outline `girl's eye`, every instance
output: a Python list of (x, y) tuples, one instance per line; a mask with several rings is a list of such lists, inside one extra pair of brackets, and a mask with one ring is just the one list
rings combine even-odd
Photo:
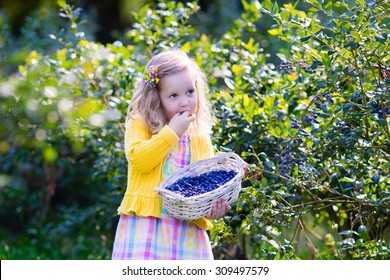
[(177, 94), (174, 94), (170, 95), (170, 98), (172, 99), (177, 97)]
[(194, 90), (191, 90), (187, 91), (187, 94), (192, 95), (194, 92)]

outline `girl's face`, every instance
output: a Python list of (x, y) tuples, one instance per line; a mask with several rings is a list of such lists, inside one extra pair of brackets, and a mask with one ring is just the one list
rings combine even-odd
[(162, 106), (164, 112), (168, 123), (174, 115), (180, 112), (188, 111), (192, 114), (197, 114), (198, 98), (195, 85), (195, 76), (192, 72), (187, 69), (182, 71), (175, 74), (169, 75), (163, 77), (161, 83), (161, 89), (159, 93)]

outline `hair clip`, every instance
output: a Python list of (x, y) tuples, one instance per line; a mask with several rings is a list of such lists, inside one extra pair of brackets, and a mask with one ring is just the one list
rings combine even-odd
[(145, 84), (149, 86), (152, 90), (153, 89), (157, 88), (157, 86), (160, 80), (157, 75), (158, 67), (156, 66), (150, 65), (145, 72), (144, 76)]

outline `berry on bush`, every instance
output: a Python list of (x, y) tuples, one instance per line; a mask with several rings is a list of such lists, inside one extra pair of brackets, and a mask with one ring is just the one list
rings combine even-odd
[(303, 120), (308, 124), (314, 123), (318, 124), (319, 123), (317, 119), (318, 115), (313, 109), (312, 111), (310, 111), (308, 115), (304, 116)]
[(294, 157), (288, 149), (286, 149), (282, 151), (280, 155), (276, 155), (276, 159), (277, 157), (280, 161), (279, 168), (279, 173), (284, 176), (289, 176), (290, 173), (292, 169), (296, 164), (295, 158)]
[(292, 118), (291, 121), (291, 128), (297, 129), (301, 127), (300, 126), (299, 122), (296, 118)]
[(288, 61), (283, 61), (277, 66), (277, 70), (285, 74), (289, 74), (294, 71), (295, 71), (295, 68), (294, 68), (292, 63)]
[(204, 173), (198, 176), (188, 177), (184, 177), (180, 179), (171, 185), (166, 188), (166, 189), (171, 191), (182, 195), (186, 197), (196, 196), (214, 190), (230, 181), (232, 179), (238, 174), (234, 171), (217, 170)]
[(303, 70), (307, 73), (312, 74), (316, 72), (316, 70), (311, 68), (312, 67), (303, 67)]

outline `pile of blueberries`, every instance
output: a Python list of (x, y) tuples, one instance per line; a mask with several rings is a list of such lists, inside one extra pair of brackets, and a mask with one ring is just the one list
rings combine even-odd
[(180, 179), (171, 185), (165, 188), (173, 192), (180, 194), (185, 197), (190, 197), (199, 195), (214, 190), (228, 182), (238, 174), (235, 171), (215, 170), (197, 176), (189, 177), (184, 177)]

